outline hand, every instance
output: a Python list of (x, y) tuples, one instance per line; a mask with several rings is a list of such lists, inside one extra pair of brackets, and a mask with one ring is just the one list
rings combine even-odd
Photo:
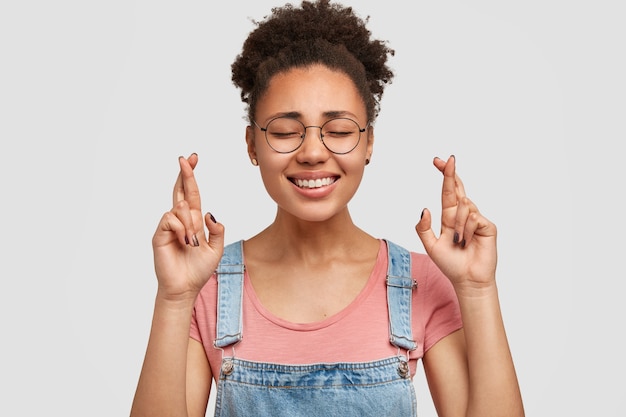
[(483, 216), (478, 210), (475, 204), (466, 196), (463, 184), (456, 173), (455, 159), (452, 155), (446, 162), (436, 157), (433, 162), (436, 168), (443, 173), (441, 231), (438, 239), (431, 228), (431, 215), (429, 209), (424, 209), (422, 217), (416, 226), (416, 230), (424, 246), (427, 253), (444, 274), (448, 277), (456, 288), (480, 288), (494, 284), (497, 259), (496, 237), (497, 233), (496, 226)]
[[(155, 268), (160, 294), (169, 299), (194, 298), (208, 280), (215, 270), (223, 252), (224, 242), (224, 227), (209, 213), (202, 215), (200, 195), (193, 171), (198, 161), (198, 156), (193, 154), (187, 159), (179, 157), (180, 171), (174, 187), (173, 196), (173, 208), (162, 216), (152, 240)], [(208, 239), (205, 232), (205, 224), (208, 231)]]

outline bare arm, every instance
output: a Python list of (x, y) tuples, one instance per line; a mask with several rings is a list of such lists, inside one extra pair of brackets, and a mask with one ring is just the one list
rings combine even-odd
[(186, 380), (187, 356), (189, 345), (189, 327), (193, 302), (171, 302), (158, 295), (155, 304), (152, 326), (145, 357), (130, 416), (155, 416), (159, 415), (178, 416), (188, 416), (186, 400)]
[(189, 345), (187, 359), (187, 401), (188, 415), (192, 417), (205, 417), (212, 383), (212, 374), (204, 347), (201, 343), (193, 339), (189, 339)]

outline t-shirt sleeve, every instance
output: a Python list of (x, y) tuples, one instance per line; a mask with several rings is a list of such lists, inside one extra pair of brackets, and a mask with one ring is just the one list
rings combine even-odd
[(198, 326), (197, 317), (196, 318), (197, 312), (197, 310), (195, 306), (193, 309), (190, 326), (190, 337), (199, 342), (202, 342)]
[(215, 333), (214, 325), (216, 313), (217, 287), (217, 280), (214, 273), (204, 286), (197, 297), (192, 313), (189, 333), (190, 337), (204, 344), (211, 344)]
[(413, 275), (418, 280), (418, 287), (414, 300), (414, 317), (422, 325), (423, 335), (423, 349), (424, 353), (440, 340), (453, 332), (462, 328), (462, 322), (458, 300), (452, 284), (427, 255), (412, 253)]

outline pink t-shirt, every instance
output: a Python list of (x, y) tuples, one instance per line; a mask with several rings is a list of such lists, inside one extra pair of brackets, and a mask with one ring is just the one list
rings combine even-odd
[[(386, 293), (387, 252), (386, 243), (381, 240), (377, 261), (366, 285), (352, 303), (336, 314), (320, 322), (301, 324), (289, 322), (274, 315), (263, 307), (256, 295), (247, 273), (244, 274), (243, 319), (243, 338), (235, 347), (235, 356), (245, 360), (286, 364), (302, 364), (348, 362), (366, 362), (398, 355), (398, 349), (389, 342), (389, 322)], [(410, 352), (411, 375), (415, 374), (417, 360), (440, 339), (461, 328), (462, 324), (457, 298), (450, 282), (426, 255), (412, 252), (412, 276), (419, 283), (413, 294), (412, 319), (413, 336), (419, 345), (415, 351)], [(214, 275), (202, 289), (196, 302), (189, 336), (203, 344), (214, 376), (218, 376), (223, 352), (213, 346), (216, 322), (217, 281)], [(224, 356), (232, 356), (232, 348), (226, 347)]]

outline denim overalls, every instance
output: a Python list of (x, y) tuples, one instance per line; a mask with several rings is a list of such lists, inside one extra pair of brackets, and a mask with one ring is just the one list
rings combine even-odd
[(412, 337), (411, 324), (411, 310), (412, 292), (417, 284), (411, 277), (411, 263), (410, 254), (407, 250), (388, 241), (387, 300), (390, 324), (389, 334), (390, 342), (398, 348), (398, 355), (369, 362), (347, 363), (322, 363), (303, 365), (288, 365), (248, 361), (233, 356), (227, 356), (224, 348), (238, 343), (242, 337), (242, 312), (244, 277), (244, 267), (242, 259), (242, 241), (225, 246), (224, 254), (217, 270), (218, 284), (217, 318), (215, 347), (223, 350), (223, 355), (216, 398), (215, 417), (252, 416), (326, 417), (333, 416), (347, 417), (386, 416), (400, 417), (416, 416), (416, 398), (407, 360), (409, 352), (418, 346)]

